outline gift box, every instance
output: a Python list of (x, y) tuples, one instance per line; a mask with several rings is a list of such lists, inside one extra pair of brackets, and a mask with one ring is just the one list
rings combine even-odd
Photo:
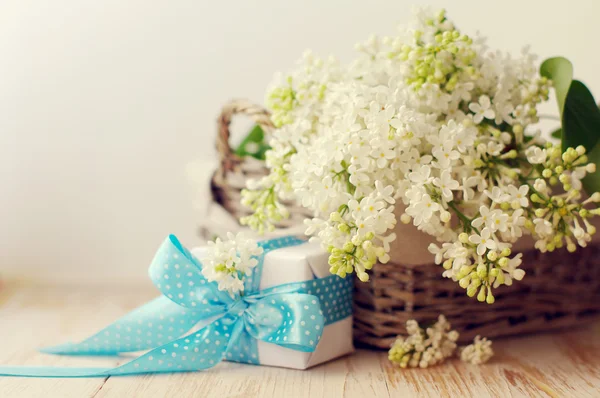
[[(257, 346), (260, 365), (283, 367), (297, 369), (305, 369), (353, 352), (352, 323), (352, 286), (351, 279), (345, 279), (337, 277), (337, 281), (333, 278), (334, 283), (324, 283), (326, 278), (331, 278), (328, 262), (328, 253), (323, 250), (317, 242), (307, 242), (296, 246), (291, 246), (271, 251), (265, 254), (262, 266), (262, 275), (259, 286), (261, 291), (283, 285), (299, 282), (306, 284), (311, 293), (319, 298), (325, 318), (325, 325), (320, 339), (314, 352), (304, 352), (259, 340)], [(206, 247), (199, 247), (192, 250), (192, 255), (201, 260), (206, 254)], [(235, 360), (228, 356), (227, 360)], [(241, 358), (240, 362), (248, 362)]]
[(115, 368), (0, 367), (0, 375), (36, 377), (101, 377), (161, 372), (196, 371), (212, 368), (223, 360), (252, 364), (304, 369), (352, 352), (352, 276), (342, 278), (328, 273), (327, 254), (318, 245), (290, 236), (256, 242), (239, 235), (228, 234), (229, 241), (218, 241), (212, 246), (188, 250), (172, 235), (165, 239), (150, 264), (149, 277), (163, 295), (128, 314), (81, 342), (63, 344), (42, 350), (47, 353), (66, 355), (117, 355), (127, 352), (146, 351), (142, 356)]

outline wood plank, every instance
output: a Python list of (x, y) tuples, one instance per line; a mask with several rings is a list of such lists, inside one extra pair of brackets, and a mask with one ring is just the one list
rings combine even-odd
[(307, 371), (224, 363), (213, 369), (196, 373), (147, 375), (139, 378), (123, 377), (111, 377), (96, 397), (153, 396), (201, 397), (213, 398), (234, 397), (354, 397), (389, 396), (384, 373), (381, 370), (380, 361), (381, 353), (369, 351), (361, 351), (358, 355), (344, 358), (316, 367)]
[[(139, 397), (162, 396), (193, 397), (379, 397), (461, 396), (488, 397), (508, 396), (547, 397), (600, 397), (600, 321), (588, 326), (559, 333), (499, 340), (494, 343), (496, 355), (490, 363), (478, 367), (454, 359), (430, 369), (400, 369), (390, 365), (385, 352), (360, 350), (354, 355), (304, 371), (226, 363), (204, 372), (77, 380), (0, 378), (0, 397)], [(0, 364), (75, 366), (112, 366), (129, 358), (75, 358), (51, 356), (35, 353), (33, 345), (49, 345), (86, 336), (154, 296), (152, 288), (107, 290), (102, 288), (76, 288), (65, 294), (60, 286), (44, 288), (26, 286), (0, 292)]]
[[(127, 310), (148, 298), (148, 291), (143, 295), (121, 293), (117, 296), (108, 297), (102, 290), (65, 289), (58, 287), (26, 287), (4, 286), (0, 296), (0, 365), (47, 366), (88, 366), (93, 367), (114, 366), (120, 361), (118, 358), (102, 357), (89, 358), (85, 357), (65, 357), (37, 353), (36, 348), (54, 345), (68, 341), (76, 341), (95, 331), (113, 321)], [(105, 383), (106, 378), (71, 379), (21, 378), (0, 377), (0, 398), (49, 397), (93, 397)]]

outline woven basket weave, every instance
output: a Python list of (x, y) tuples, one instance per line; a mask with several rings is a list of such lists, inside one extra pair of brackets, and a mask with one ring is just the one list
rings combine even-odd
[[(441, 277), (442, 268), (432, 263), (416, 264), (396, 250), (389, 264), (378, 264), (373, 267), (369, 282), (364, 283), (357, 280), (355, 284), (354, 331), (356, 342), (374, 347), (388, 348), (398, 334), (406, 334), (405, 325), (407, 320), (414, 319), (424, 324), (435, 321), (439, 314), (444, 314), (460, 334), (460, 341), (466, 342), (478, 334), (488, 337), (494, 337), (544, 331), (583, 323), (600, 314), (600, 247), (597, 242), (572, 254), (564, 250), (543, 254), (533, 249), (522, 250), (526, 278), (510, 286), (504, 286), (495, 290), (496, 301), (492, 306), (469, 298), (456, 282)], [(217, 147), (221, 157), (221, 167), (215, 174), (212, 185), (215, 200), (222, 204), (232, 215), (239, 217), (248, 213), (239, 203), (240, 193), (246, 178), (255, 178), (266, 174), (267, 170), (262, 163), (252, 159), (252, 164), (235, 156), (228, 145), (230, 120), (234, 113), (248, 114), (269, 133), (273, 128), (267, 111), (246, 101), (233, 101), (224, 107), (218, 122)], [(302, 208), (290, 203), (291, 218), (284, 226), (289, 226), (299, 222), (309, 214)], [(413, 228), (412, 236), (418, 247), (411, 241), (406, 247), (415, 247), (415, 252), (424, 252), (427, 242), (419, 241), (417, 230)]]

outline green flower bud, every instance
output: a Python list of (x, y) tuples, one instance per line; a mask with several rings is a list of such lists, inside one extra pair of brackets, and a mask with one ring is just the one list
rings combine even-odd
[(562, 184), (566, 184), (569, 183), (569, 177), (565, 174), (561, 174), (558, 179)]
[(513, 126), (513, 132), (516, 134), (522, 134), (524, 130), (522, 125), (518, 124), (517, 124)]
[(482, 286), (478, 295), (477, 296), (477, 300), (481, 302), (484, 302), (486, 297), (486, 287), (484, 286)]
[(544, 208), (540, 208), (536, 209), (534, 213), (535, 213), (536, 217), (540, 218), (543, 217), (547, 213), (548, 209)]
[(504, 284), (505, 280), (504, 273), (497, 269), (495, 270), (499, 271), (497, 275), (496, 274), (496, 278), (499, 284)]
[(344, 233), (348, 233), (350, 232), (350, 228), (348, 224), (342, 223), (343, 224), (339, 224), (338, 227), (337, 227), (340, 232)]
[(470, 297), (474, 297), (477, 292), (478, 287), (476, 286), (469, 286), (469, 288), (467, 290), (467, 295)]
[(453, 261), (452, 259), (448, 259), (444, 261), (442, 265), (444, 269), (448, 270), (452, 268)]
[(583, 218), (587, 218), (589, 215), (589, 213), (587, 209), (583, 208), (579, 211), (579, 215)]
[(365, 272), (358, 272), (357, 270), (357, 275), (361, 282), (367, 282), (369, 279), (369, 275)]
[(461, 278), (459, 281), (459, 285), (463, 288), (467, 288), (469, 286), (470, 282), (470, 278), (468, 276)]
[(486, 265), (482, 263), (477, 266), (477, 276), (478, 274), (479, 278), (484, 279), (487, 277), (488, 272), (487, 267)]
[(333, 222), (342, 222), (343, 220), (341, 214), (338, 212), (332, 212), (329, 217), (329, 220)]
[(459, 279), (465, 276), (471, 272), (472, 267), (465, 265), (463, 265), (460, 269), (458, 274), (457, 275), (457, 276)]
[(364, 255), (364, 250), (361, 246), (357, 246), (356, 249), (355, 256), (358, 258), (362, 258)]

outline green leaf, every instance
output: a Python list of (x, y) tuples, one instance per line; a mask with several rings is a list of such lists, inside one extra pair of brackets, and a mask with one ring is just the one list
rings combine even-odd
[[(586, 149), (590, 161), (596, 164), (598, 170), (600, 167), (600, 145), (598, 141), (600, 140), (600, 111), (589, 89), (581, 81), (573, 80), (570, 87), (566, 100), (562, 120), (562, 124), (564, 133), (562, 137), (562, 146), (563, 150), (569, 147), (575, 148), (579, 145), (583, 145)], [(584, 188), (590, 194), (594, 192), (600, 191), (600, 170), (588, 175), (583, 181)]]
[(560, 140), (562, 137), (562, 128), (557, 128), (559, 129), (554, 130), (551, 134), (552, 137)]
[(261, 160), (265, 160), (265, 152), (270, 148), (265, 141), (265, 137), (263, 129), (259, 125), (255, 125), (253, 128), (243, 140), (238, 147), (235, 152), (239, 157), (251, 156)]
[(543, 62), (540, 68), (540, 73), (542, 76), (552, 80), (556, 94), (560, 114), (562, 117), (567, 95), (573, 78), (573, 67), (570, 61), (563, 57), (554, 57), (548, 59)]
[(592, 150), (600, 138), (600, 110), (596, 104), (593, 96), (587, 87), (581, 82), (577, 80), (573, 80), (566, 98), (562, 120), (562, 125), (564, 133), (562, 137), (563, 141), (562, 146), (564, 150), (569, 147), (575, 148), (579, 145), (583, 145), (588, 152)]
[(569, 61), (561, 57), (555, 57), (544, 61), (540, 69), (540, 74), (552, 80), (555, 90), (562, 123), (561, 135), (563, 151), (570, 147), (574, 148), (580, 145), (585, 147), (590, 161), (596, 164), (598, 171), (587, 176), (583, 181), (584, 187), (589, 194), (600, 191), (600, 110), (588, 88), (581, 82), (573, 79), (573, 67)]

